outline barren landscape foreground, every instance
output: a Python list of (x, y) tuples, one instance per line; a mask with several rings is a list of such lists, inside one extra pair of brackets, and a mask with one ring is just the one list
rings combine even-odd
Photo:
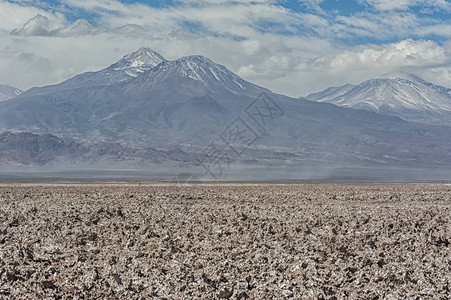
[(451, 292), (451, 184), (313, 184), (234, 184), (196, 185), (132, 184), (0, 185), (0, 299), (6, 299), (309, 299), (449, 299)]

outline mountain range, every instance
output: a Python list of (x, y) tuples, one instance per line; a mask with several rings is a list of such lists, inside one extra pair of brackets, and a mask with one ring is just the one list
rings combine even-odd
[(308, 95), (306, 98), (313, 101), (331, 103), (340, 106), (358, 109), (373, 111), (383, 114), (397, 116), (406, 120), (431, 124), (451, 125), (451, 89), (435, 85), (424, 80), (416, 75), (404, 72), (393, 72), (388, 74), (383, 75), (379, 78), (368, 80), (357, 85), (352, 85), (348, 84), (340, 87), (332, 87), (320, 92)]
[(169, 162), (174, 165), (181, 164), (195, 163), (194, 156), (182, 151), (163, 151), (152, 148), (141, 148), (139, 149), (126, 147), (116, 143), (87, 144), (68, 139), (64, 140), (50, 134), (41, 135), (25, 132), (17, 133), (5, 132), (0, 135), (0, 165), (7, 166), (50, 166), (70, 162), (75, 165), (82, 165), (87, 167), (93, 164), (99, 166), (107, 166), (112, 163), (117, 166), (128, 167), (139, 167), (143, 164), (157, 163), (161, 161)]
[[(147, 167), (149, 162), (164, 165), (195, 166), (202, 170), (214, 165), (253, 166), (289, 168), (294, 171), (319, 166), (342, 166), (410, 168), (449, 168), (451, 164), (451, 129), (443, 122), (421, 122), (376, 109), (366, 110), (361, 107), (340, 107), (323, 100), (328, 94), (333, 100), (340, 94), (350, 93), (356, 86), (333, 88), (327, 92), (298, 99), (278, 94), (244, 80), (226, 68), (202, 56), (188, 56), (173, 60), (167, 60), (149, 48), (142, 48), (102, 70), (80, 74), (59, 84), (31, 89), (10, 100), (0, 102), (0, 128), (10, 140), (18, 139), (13, 148), (4, 143), (0, 151), (4, 165), (7, 157), (11, 164), (33, 164), (48, 165), (67, 161), (77, 164), (87, 162), (92, 165), (107, 161), (109, 166), (131, 160), (134, 167)], [(21, 138), (22, 131), (32, 135), (33, 139), (58, 139), (65, 146), (50, 155), (50, 160), (12, 159), (10, 154), (19, 148), (30, 149), (30, 139)], [(435, 90), (440, 88), (417, 79), (415, 88)], [(433, 118), (439, 118), (446, 107), (445, 101), (440, 107), (430, 106), (427, 111), (440, 113)], [(412, 80), (385, 78), (386, 82), (411, 85)], [(118, 147), (126, 148), (121, 153), (110, 150)], [(157, 156), (155, 151), (165, 154)]]

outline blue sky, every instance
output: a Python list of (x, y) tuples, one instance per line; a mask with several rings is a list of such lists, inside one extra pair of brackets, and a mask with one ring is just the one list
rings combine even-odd
[(140, 47), (147, 46), (159, 52), (169, 60), (185, 55), (202, 54), (224, 65), (244, 78), (278, 92), (294, 96), (304, 95), (331, 86), (354, 83), (392, 71), (401, 70), (415, 73), (435, 83), (451, 87), (451, 3), (447, 0), (303, 0), (295, 1), (273, 0), (237, 1), (207, 0), (140, 1), (136, 0), (32, 0), (12, 1), (0, 0), (0, 82), (26, 89), (32, 86), (58, 82), (81, 72), (103, 68)]

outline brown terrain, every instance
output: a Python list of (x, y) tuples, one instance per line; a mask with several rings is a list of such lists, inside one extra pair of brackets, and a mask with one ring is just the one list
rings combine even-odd
[(204, 185), (124, 184), (0, 185), (0, 299), (308, 299), (451, 299), (451, 184), (313, 184), (218, 184)]

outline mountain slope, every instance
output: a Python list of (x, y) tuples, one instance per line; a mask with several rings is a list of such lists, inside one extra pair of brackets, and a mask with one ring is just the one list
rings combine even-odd
[(348, 85), (336, 88), (329, 88), (321, 92), (308, 95), (307, 99), (319, 102), (326, 102), (341, 106), (378, 112), (389, 115), (398, 116), (404, 119), (419, 122), (435, 124), (443, 124), (447, 125), (451, 124), (451, 90), (428, 82), (413, 74), (401, 72), (396, 72), (383, 75), (379, 78), (368, 80), (356, 86)]
[(76, 143), (71, 143), (65, 142), (55, 136), (49, 135), (37, 135), (29, 133), (22, 133), (14, 134), (9, 132), (0, 133), (0, 163), (3, 165), (44, 165), (54, 159), (59, 155), (70, 155), (80, 148)]
[(355, 85), (347, 84), (346, 85), (338, 87), (330, 87), (320, 92), (309, 94), (306, 98), (310, 100), (314, 100), (320, 102), (328, 102), (338, 96), (343, 95), (350, 91), (351, 90), (356, 87)]
[(0, 101), (8, 100), (19, 96), (19, 95), (24, 92), (20, 90), (11, 86), (0, 84)]

